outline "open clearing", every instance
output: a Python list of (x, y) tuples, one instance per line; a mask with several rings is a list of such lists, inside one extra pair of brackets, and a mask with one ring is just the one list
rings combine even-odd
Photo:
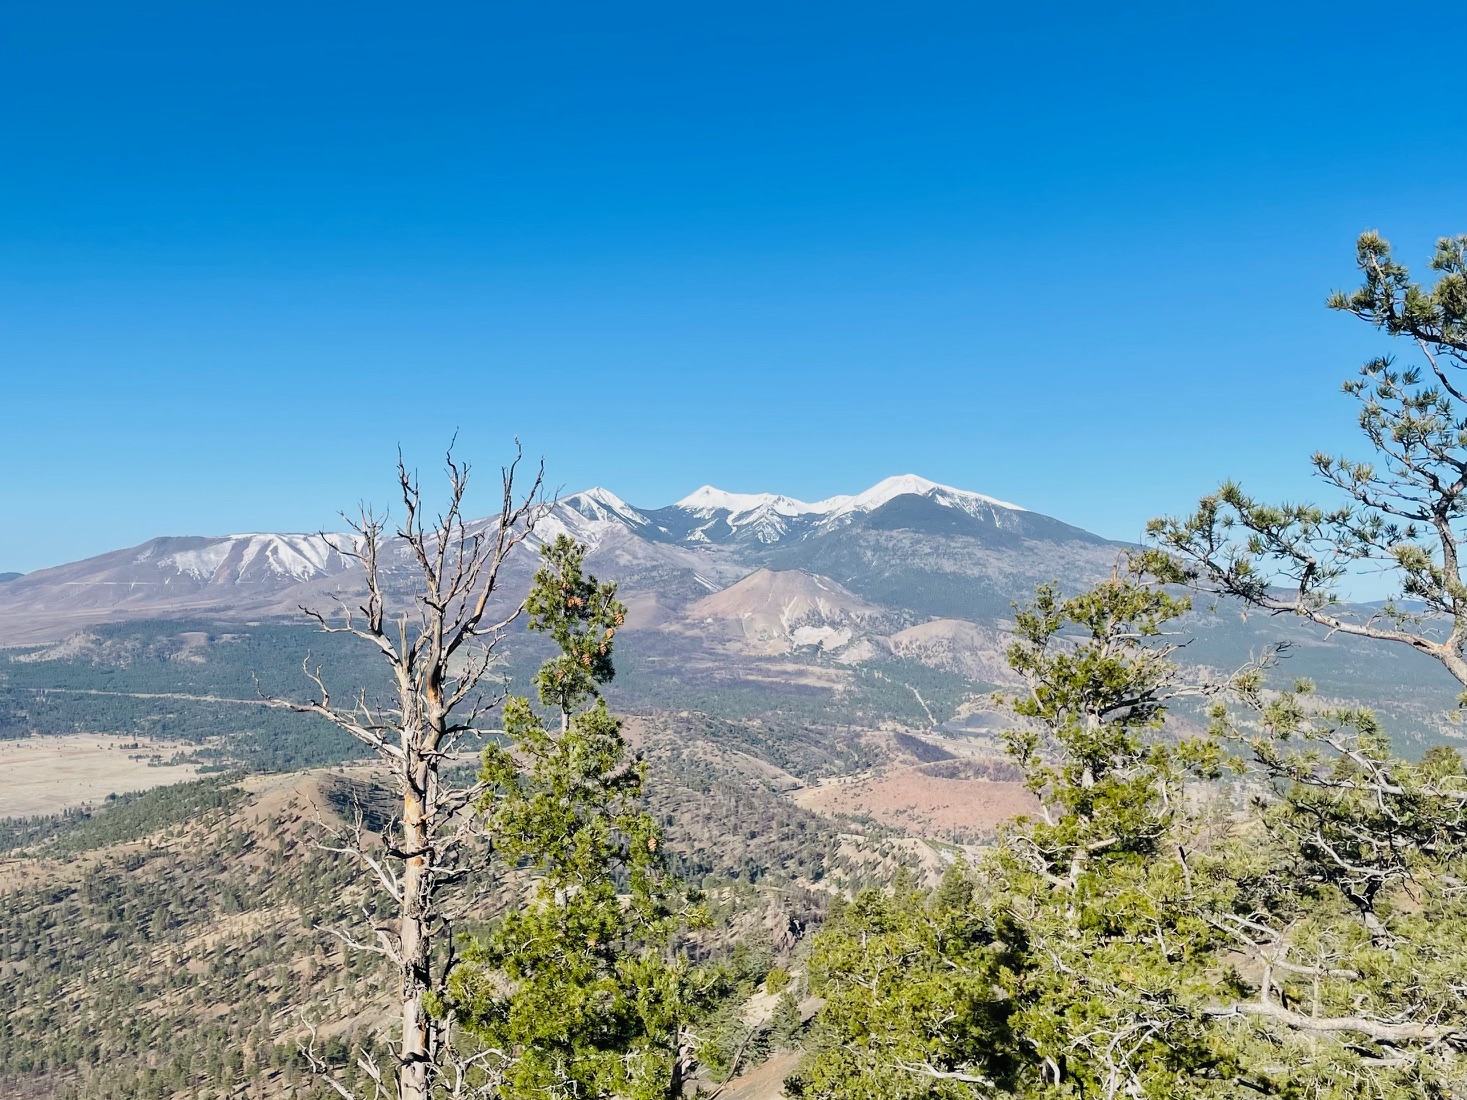
[(936, 777), (917, 767), (889, 769), (877, 774), (831, 780), (793, 793), (794, 801), (815, 813), (864, 816), (907, 832), (933, 839), (948, 839), (991, 833), (997, 825), (1017, 815), (1036, 811), (1036, 801), (1022, 783)]
[(149, 766), (154, 755), (166, 760), (185, 747), (178, 742), (163, 742), (104, 734), (71, 734), (0, 741), (0, 817), (44, 815), (87, 804), (101, 803), (109, 793), (133, 792), (195, 778), (198, 769), (193, 765)]

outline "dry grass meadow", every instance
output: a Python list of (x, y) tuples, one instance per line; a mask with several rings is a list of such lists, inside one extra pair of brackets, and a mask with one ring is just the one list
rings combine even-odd
[(57, 813), (65, 809), (103, 802), (108, 794), (138, 791), (195, 778), (197, 771), (193, 765), (152, 765), (149, 760), (170, 758), (181, 746), (176, 742), (161, 742), (99, 734), (73, 734), (0, 741), (0, 817), (19, 817)]

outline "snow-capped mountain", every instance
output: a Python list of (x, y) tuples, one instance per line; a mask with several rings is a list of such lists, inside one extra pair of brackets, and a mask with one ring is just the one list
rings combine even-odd
[[(809, 503), (778, 493), (730, 493), (707, 485), (661, 508), (636, 507), (603, 487), (550, 501), (530, 537), (505, 564), (493, 614), (509, 616), (528, 590), (541, 545), (563, 533), (587, 545), (587, 571), (616, 584), (627, 612), (619, 643), (620, 686), (650, 706), (740, 717), (764, 694), (785, 718), (823, 708), (858, 722), (876, 721), (866, 704), (887, 685), (904, 701), (910, 691), (931, 719), (923, 678), (906, 680), (901, 669), (920, 664), (990, 686), (1006, 682), (1004, 651), (1016, 604), (1030, 600), (1041, 582), (1075, 592), (1110, 574), (1126, 547), (1017, 505), (911, 475), (900, 475), (854, 493)], [(313, 645), (302, 607), (330, 614), (359, 603), (365, 584), (348, 535), (250, 533), (217, 537), (168, 537), (0, 582), (0, 645), (26, 647), (77, 638), (80, 653), (117, 623), (150, 619), (181, 636), (218, 624), (226, 636), (259, 622), (299, 624), (302, 652)], [(1208, 619), (1188, 652), (1197, 661), (1231, 668), (1264, 640), (1235, 615)], [(381, 555), (385, 594), (393, 615), (415, 615), (422, 574), (405, 544), (394, 540)], [(1380, 656), (1350, 653), (1342, 694), (1359, 675), (1379, 676)], [(473, 537), (493, 529), (497, 516), (469, 523)], [(1427, 684), (1391, 669), (1391, 683)], [(1317, 639), (1301, 649), (1301, 661), (1316, 649)]]
[(321, 595), (346, 583), (357, 563), (341, 549), (352, 545), (350, 535), (252, 533), (219, 537), (192, 536), (155, 538), (142, 545), (27, 574), (5, 583), (0, 601), (0, 623), (11, 645), (33, 637), (50, 638), (85, 625), (117, 619), (147, 618), (201, 610), (232, 615), (279, 614), (311, 595)]
[(170, 569), (176, 576), (205, 584), (222, 581), (226, 583), (261, 583), (276, 578), (304, 581), (341, 572), (350, 567), (353, 561), (343, 550), (354, 545), (350, 535), (294, 534), (243, 534), (210, 540), (200, 540), (197, 545), (176, 549), (168, 545), (170, 540), (155, 540), (143, 546), (133, 560), (133, 564), (153, 564), (166, 573)]
[[(958, 602), (988, 591), (993, 599), (973, 606), (1006, 608), (1032, 578), (1088, 574), (1115, 549), (1094, 535), (1009, 503), (907, 474), (886, 479), (861, 492), (810, 503), (775, 493), (730, 493), (708, 485), (661, 509), (637, 508), (601, 486), (551, 501), (512, 569), (528, 576), (534, 565), (534, 545), (565, 534), (589, 546), (591, 568), (637, 595), (634, 619), (658, 622), (684, 605), (734, 583), (756, 569), (799, 570), (831, 579), (867, 600), (927, 610), (934, 592), (952, 586), (954, 576), (1002, 578), (964, 584)], [(297, 614), (299, 605), (320, 606), (360, 586), (360, 566), (340, 548), (350, 546), (350, 535), (252, 533), (217, 537), (163, 537), (136, 547), (33, 573), (0, 585), (0, 629), (11, 643), (61, 634), (92, 622), (197, 613), (255, 617)], [(384, 562), (392, 587), (408, 594), (414, 581), (411, 559), (391, 547)], [(488, 518), (469, 525), (475, 531), (494, 522)], [(939, 614), (957, 613), (940, 600)]]
[(709, 485), (705, 485), (672, 505), (697, 514), (713, 515), (719, 512), (728, 512), (739, 516), (761, 510), (769, 510), (786, 515), (797, 515), (819, 510), (820, 505), (811, 505), (785, 496), (773, 494), (743, 494), (726, 492)]
[(635, 531), (652, 529), (653, 525), (647, 517), (606, 489), (597, 487), (557, 499), (536, 525), (537, 537), (551, 541), (562, 533), (589, 545), (595, 545), (609, 528), (623, 528)]
[(975, 517), (988, 515), (995, 509), (1017, 512), (1027, 512), (1022, 507), (978, 493), (936, 483), (916, 475), (906, 474), (887, 478), (859, 494), (847, 497), (833, 497), (809, 507), (829, 522), (848, 515), (871, 512), (902, 496), (915, 496), (929, 500), (943, 507), (955, 508)]
[(664, 537), (691, 544), (756, 543), (767, 547), (804, 540), (849, 524), (906, 498), (908, 512), (929, 506), (947, 509), (998, 529), (1019, 529), (1025, 526), (1021, 516), (1034, 515), (1023, 508), (980, 493), (954, 488), (911, 474), (890, 477), (857, 494), (835, 496), (812, 503), (777, 494), (731, 493), (707, 484), (670, 506), (643, 513)]
[(710, 486), (704, 486), (674, 504), (651, 513), (660, 530), (675, 538), (694, 543), (713, 543), (727, 541), (732, 538), (747, 538), (765, 544), (776, 542), (804, 528), (806, 520), (816, 507), (782, 495), (729, 493)]

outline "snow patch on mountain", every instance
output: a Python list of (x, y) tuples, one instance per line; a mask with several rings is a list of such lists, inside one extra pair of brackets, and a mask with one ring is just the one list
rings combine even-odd
[(976, 515), (975, 504), (1025, 512), (1022, 507), (990, 496), (937, 483), (914, 474), (890, 476), (859, 494), (834, 496), (811, 503), (781, 495), (730, 493), (706, 484), (673, 505), (707, 518), (722, 512), (730, 513), (730, 526), (739, 526), (734, 520), (754, 516), (821, 516), (832, 518), (856, 512), (870, 512), (902, 495), (926, 496), (943, 506), (958, 508)]
[(777, 494), (731, 493), (706, 484), (671, 506), (704, 521), (682, 537), (687, 541), (710, 544), (730, 535), (772, 544), (793, 535), (799, 537), (847, 524), (857, 516), (871, 512), (903, 496), (919, 496), (944, 507), (1003, 524), (998, 511), (1023, 512), (1024, 508), (986, 495), (944, 485), (913, 474), (891, 476), (858, 494), (834, 496), (812, 503)]
[(610, 529), (620, 527), (636, 531), (654, 528), (652, 521), (606, 488), (597, 487), (557, 499), (535, 524), (535, 536), (538, 541), (548, 542), (563, 534), (594, 547)]
[[(261, 575), (302, 581), (333, 574), (349, 567), (353, 561), (338, 548), (352, 544), (347, 536), (272, 534), (252, 533), (225, 537), (196, 548), (173, 552), (157, 559), (157, 565), (201, 581), (220, 580), (244, 580)], [(139, 563), (151, 555), (145, 553), (138, 558)]]
[(562, 498), (556, 502), (556, 507), (572, 510), (588, 519), (609, 520), (618, 518), (635, 527), (646, 527), (652, 525), (650, 520), (609, 490), (601, 487), (594, 488)]
[(712, 542), (709, 531), (721, 522), (736, 534), (746, 533), (761, 543), (773, 543), (785, 537), (792, 529), (789, 521), (820, 514), (820, 507), (782, 495), (729, 493), (706, 484), (673, 506), (707, 521), (685, 536), (689, 541)]
[(696, 514), (710, 516), (720, 512), (727, 512), (734, 516), (742, 516), (754, 513), (794, 516), (814, 513), (820, 511), (820, 506), (806, 503), (786, 496), (773, 494), (745, 494), (725, 492), (710, 485), (705, 485), (677, 502), (673, 505)]
[(825, 510), (829, 519), (854, 512), (870, 512), (901, 496), (913, 495), (926, 497), (943, 506), (956, 507), (970, 514), (980, 514), (974, 506), (985, 506), (1025, 512), (1020, 506), (978, 493), (937, 483), (913, 474), (905, 474), (887, 478), (861, 493), (851, 497), (831, 498), (816, 507), (829, 505)]

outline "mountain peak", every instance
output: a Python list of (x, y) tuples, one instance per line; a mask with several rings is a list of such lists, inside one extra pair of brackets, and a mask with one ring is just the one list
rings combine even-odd
[(857, 496), (856, 500), (877, 499), (888, 499), (897, 495), (922, 495), (935, 490), (961, 491), (940, 484), (915, 474), (908, 473), (885, 478)]
[(594, 545), (599, 541), (600, 535), (610, 528), (620, 526), (632, 530), (646, 530), (650, 525), (650, 520), (609, 490), (600, 486), (560, 497), (553, 501), (548, 512), (537, 521), (536, 532), (538, 538), (552, 538), (564, 534), (579, 541)]
[(859, 494), (834, 496), (812, 503), (777, 494), (731, 493), (706, 484), (678, 501), (672, 507), (700, 513), (727, 512), (737, 516), (764, 509), (786, 516), (811, 515), (834, 517), (853, 512), (871, 511), (900, 496), (911, 495), (933, 498), (941, 504), (962, 507), (966, 504), (980, 504), (1022, 512), (1021, 507), (986, 495), (949, 486), (910, 473), (887, 477)]
[(152, 562), (203, 583), (230, 578), (240, 581), (259, 575), (303, 581), (339, 572), (351, 566), (351, 559), (345, 551), (354, 545), (350, 536), (323, 534), (284, 534), (256, 532), (231, 535), (220, 538), (183, 540), (187, 545), (178, 548), (172, 544), (179, 540), (153, 540), (134, 558), (137, 564)]
[(623, 500), (606, 488), (598, 486), (561, 498), (562, 502), (579, 504), (592, 503), (622, 514), (636, 514), (635, 510)]
[(703, 512), (726, 511), (738, 516), (764, 507), (786, 515), (798, 515), (817, 510), (815, 506), (778, 494), (746, 494), (726, 492), (710, 485), (704, 485), (687, 496), (677, 501), (674, 506), (690, 511)]
[(872, 511), (900, 496), (911, 495), (931, 498), (940, 504), (959, 507), (966, 511), (971, 504), (979, 504), (1016, 511), (1025, 511), (1020, 506), (978, 493), (941, 484), (914, 474), (903, 474), (886, 478), (863, 492), (852, 497), (834, 498), (820, 503), (836, 505), (826, 510), (833, 516), (853, 511)]

